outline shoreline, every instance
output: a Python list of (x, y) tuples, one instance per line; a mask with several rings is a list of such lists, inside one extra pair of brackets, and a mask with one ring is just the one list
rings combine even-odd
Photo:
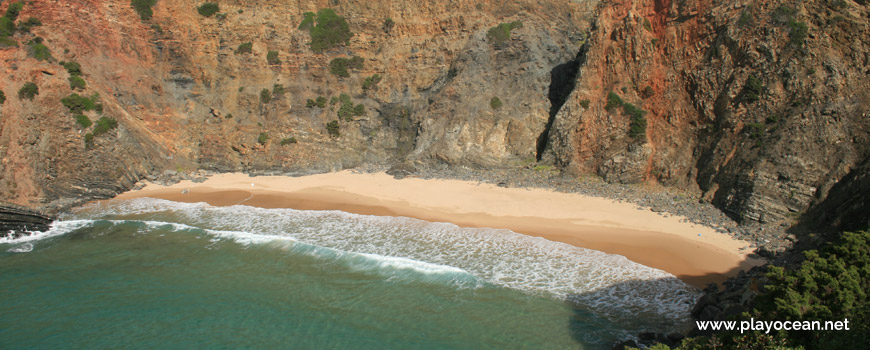
[(712, 228), (690, 223), (684, 218), (667, 214), (661, 215), (633, 204), (602, 198), (531, 188), (505, 188), (490, 184), (465, 181), (410, 178), (399, 180), (383, 173), (365, 174), (344, 171), (300, 177), (268, 176), (251, 177), (241, 173), (217, 174), (199, 184), (188, 180), (167, 186), (150, 183), (144, 188), (119, 194), (114, 200), (148, 197), (184, 202), (205, 202), (219, 207), (239, 204), (267, 208), (288, 208), (304, 210), (339, 210), (357, 214), (387, 216), (404, 216), (429, 221), (448, 222), (464, 227), (483, 227), (507, 229), (520, 233), (623, 256), (635, 262), (669, 272), (687, 283), (700, 288), (711, 282), (719, 283), (743, 270), (762, 262), (749, 257), (749, 242), (737, 240)]

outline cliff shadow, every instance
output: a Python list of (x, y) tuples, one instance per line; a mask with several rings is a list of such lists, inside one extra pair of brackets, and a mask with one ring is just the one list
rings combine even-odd
[(556, 66), (550, 71), (551, 80), (548, 92), (548, 98), (551, 104), (548, 121), (543, 132), (539, 135), (536, 145), (536, 160), (540, 160), (547, 145), (548, 136), (554, 122), (556, 115), (568, 98), (575, 87), (580, 65), (579, 57), (567, 62)]
[[(567, 327), (571, 337), (587, 349), (611, 349), (620, 344), (636, 347), (641, 344), (648, 346), (654, 343), (662, 343), (672, 346), (676, 345), (688, 334), (696, 332), (694, 321), (702, 310), (698, 310), (699, 301), (706, 291), (718, 291), (723, 281), (726, 289), (734, 282), (726, 282), (727, 277), (735, 276), (748, 269), (744, 264), (725, 273), (694, 276), (667, 277), (648, 280), (631, 280), (613, 284), (601, 289), (568, 295), (565, 302), (572, 310), (572, 316), (567, 322)], [(717, 286), (698, 285), (707, 281)]]

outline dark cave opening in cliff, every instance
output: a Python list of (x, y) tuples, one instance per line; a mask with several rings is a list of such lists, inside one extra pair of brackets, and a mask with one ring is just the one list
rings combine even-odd
[(549, 87), (548, 95), (551, 105), (548, 120), (544, 130), (538, 137), (536, 147), (536, 160), (540, 161), (547, 146), (548, 136), (556, 115), (568, 98), (575, 87), (577, 74), (578, 74), (580, 63), (580, 59), (575, 59), (558, 65), (551, 70), (551, 81)]

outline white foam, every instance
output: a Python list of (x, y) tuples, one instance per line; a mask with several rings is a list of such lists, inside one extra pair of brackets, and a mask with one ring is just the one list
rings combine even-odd
[(0, 244), (17, 244), (27, 242), (34, 242), (45, 239), (65, 234), (86, 226), (92, 223), (92, 220), (70, 220), (66, 221), (55, 221), (50, 224), (49, 230), (42, 232), (30, 232), (29, 235), (21, 236), (17, 238), (5, 237), (0, 238)]
[[(244, 206), (213, 207), (203, 203), (180, 203), (154, 199), (138, 199), (116, 203), (108, 207), (88, 208), (77, 215), (82, 217), (133, 216), (138, 220), (179, 221), (207, 230), (211, 234), (236, 240), (243, 243), (263, 243), (276, 240), (287, 240), (331, 250), (339, 257), (350, 258), (345, 252), (358, 254), (370, 260), (360, 266), (397, 270), (408, 269), (423, 273), (448, 274), (467, 273), (493, 284), (532, 293), (577, 301), (599, 314), (621, 318), (632, 317), (640, 313), (653, 313), (672, 320), (688, 318), (689, 309), (699, 294), (697, 289), (687, 285), (668, 273), (632, 262), (624, 257), (519, 234), (506, 230), (463, 228), (447, 223), (432, 223), (409, 218), (358, 215), (337, 211), (302, 211), (290, 209), (267, 209)], [(334, 254), (320, 250), (318, 254)]]

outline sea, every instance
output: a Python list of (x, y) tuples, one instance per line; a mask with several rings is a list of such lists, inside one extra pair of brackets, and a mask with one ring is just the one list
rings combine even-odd
[(643, 332), (666, 332), (689, 327), (689, 311), (701, 292), (663, 271), (635, 263), (623, 257), (499, 229), (464, 228), (448, 223), (422, 221), (413, 218), (359, 215), (346, 212), (259, 208), (241, 205), (224, 207), (142, 198), (91, 204), (59, 217), (47, 232), (0, 241), (0, 349), (540, 349), (609, 349), (615, 341), (634, 337)]

